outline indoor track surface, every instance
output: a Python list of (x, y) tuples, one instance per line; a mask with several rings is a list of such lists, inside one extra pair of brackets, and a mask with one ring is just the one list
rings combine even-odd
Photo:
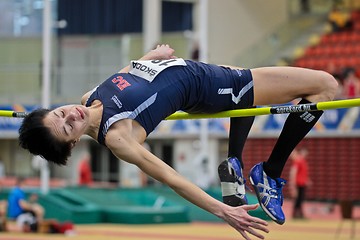
[[(10, 231), (5, 233), (0, 233), (0, 240), (82, 240), (184, 240), (229, 240), (242, 239), (241, 235), (228, 225), (223, 223), (194, 222), (189, 224), (162, 224), (140, 225), (106, 224), (77, 224), (75, 227), (75, 234), (67, 236), (65, 235), (22, 233), (14, 231), (14, 223), (9, 224)], [(290, 218), (291, 202), (285, 200), (284, 209), (287, 219), (284, 225), (278, 225), (269, 221), (269, 227), (270, 233), (264, 234), (267, 240), (327, 240), (331, 239), (338, 240), (347, 240), (352, 239), (360, 240), (360, 207), (356, 207), (353, 212), (353, 217), (357, 220), (341, 220), (339, 206), (335, 205), (331, 206), (326, 204), (314, 203), (305, 203), (305, 213), (308, 219), (304, 220), (295, 220)], [(351, 233), (355, 233), (353, 238), (351, 238)], [(252, 239), (257, 239), (253, 236)]]
[[(123, 240), (229, 240), (242, 239), (240, 234), (227, 225), (222, 223), (193, 223), (189, 224), (148, 225), (116, 225), (112, 224), (80, 225), (76, 225), (76, 235), (72, 236), (43, 234), (7, 233), (0, 233), (0, 239), (5, 240), (45, 240), (49, 239), (68, 240)], [(266, 234), (266, 239), (271, 240), (322, 240), (335, 239), (341, 240), (350, 239), (351, 227), (350, 221), (344, 222), (340, 236), (336, 238), (336, 231), (339, 225), (339, 221), (331, 220), (298, 220), (286, 222), (282, 227), (270, 222), (270, 233)], [(357, 231), (354, 239), (360, 239), (360, 228), (356, 226)], [(356, 224), (360, 225), (360, 221)]]

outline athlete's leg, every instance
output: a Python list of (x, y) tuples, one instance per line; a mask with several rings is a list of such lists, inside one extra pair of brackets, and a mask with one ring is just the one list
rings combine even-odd
[[(286, 162), (290, 154), (296, 146), (306, 135), (315, 124), (322, 114), (322, 111), (312, 111), (314, 112), (296, 113), (291, 113), (285, 122), (284, 126), (276, 144), (267, 162), (261, 163), (254, 166), (250, 173), (250, 180), (254, 187), (258, 197), (260, 204), (267, 214), (275, 221), (280, 224), (285, 223), (285, 217), (282, 211), (281, 206), (283, 201), (282, 188), (285, 183), (280, 177)], [(328, 101), (333, 99), (337, 90), (337, 82), (331, 75), (322, 71), (318, 71), (307, 69), (287, 67), (270, 67), (268, 68), (261, 68), (252, 70), (254, 85), (254, 104), (261, 105), (286, 103), (298, 98), (302, 98), (300, 104), (304, 103), (324, 101)]]
[[(337, 89), (337, 82), (333, 76), (325, 72), (301, 68), (285, 67), (270, 67), (266, 68), (260, 68), (252, 70), (254, 85), (254, 104), (259, 105), (285, 103), (293, 100), (297, 98), (302, 98), (300, 104), (312, 102), (327, 101), (334, 99)], [(269, 158), (268, 162), (264, 164), (264, 168), (270, 177), (276, 178), (280, 176), (286, 161), (290, 154), (296, 146), (305, 136), (315, 124), (322, 114), (322, 110), (303, 113), (293, 113), (289, 114), (282, 131), (272, 153)]]
[(244, 146), (250, 130), (255, 118), (254, 116), (249, 116), (251, 117), (244, 117), (230, 118), (229, 144), (228, 145), (228, 157), (235, 157), (239, 159), (242, 168), (244, 168), (244, 164), (242, 160), (242, 154)]
[(337, 90), (337, 80), (331, 75), (323, 71), (292, 67), (266, 67), (253, 69), (251, 71), (254, 83), (254, 105), (265, 105), (286, 103), (298, 98), (304, 98), (311, 102), (329, 101), (333, 99)]
[(254, 121), (254, 117), (249, 117), (230, 118), (230, 122), (229, 142), (228, 147), (228, 159), (224, 160), (218, 167), (218, 172), (221, 183), (222, 193), (223, 202), (231, 206), (238, 206), (242, 205), (247, 204), (247, 199), (245, 193), (245, 178), (243, 175), (243, 169), (242, 152), (249, 132)]

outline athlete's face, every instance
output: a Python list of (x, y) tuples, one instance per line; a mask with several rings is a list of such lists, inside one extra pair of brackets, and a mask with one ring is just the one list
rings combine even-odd
[(58, 140), (68, 142), (73, 142), (79, 140), (82, 135), (84, 134), (89, 122), (89, 111), (85, 106), (81, 105), (66, 105), (57, 108), (49, 112), (49, 113), (44, 119), (44, 125), (50, 128), (52, 133)]

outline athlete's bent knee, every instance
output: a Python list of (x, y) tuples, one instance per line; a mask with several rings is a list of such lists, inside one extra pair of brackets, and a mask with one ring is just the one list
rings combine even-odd
[(336, 79), (330, 74), (324, 71), (320, 71), (322, 75), (321, 79), (322, 89), (323, 87), (322, 94), (322, 101), (326, 101), (333, 100), (335, 97), (338, 90), (338, 83)]

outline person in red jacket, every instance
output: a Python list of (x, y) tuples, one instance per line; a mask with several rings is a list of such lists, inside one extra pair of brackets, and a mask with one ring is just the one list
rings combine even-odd
[(294, 198), (293, 214), (293, 218), (304, 218), (304, 214), (302, 208), (305, 197), (306, 188), (310, 183), (308, 166), (306, 158), (308, 154), (308, 150), (304, 148), (300, 149), (295, 149), (290, 156), (292, 160), (292, 164), (290, 172), (290, 189), (291, 197)]
[(88, 154), (86, 154), (79, 164), (79, 185), (90, 185), (92, 182), (92, 175), (90, 161), (90, 155)]

